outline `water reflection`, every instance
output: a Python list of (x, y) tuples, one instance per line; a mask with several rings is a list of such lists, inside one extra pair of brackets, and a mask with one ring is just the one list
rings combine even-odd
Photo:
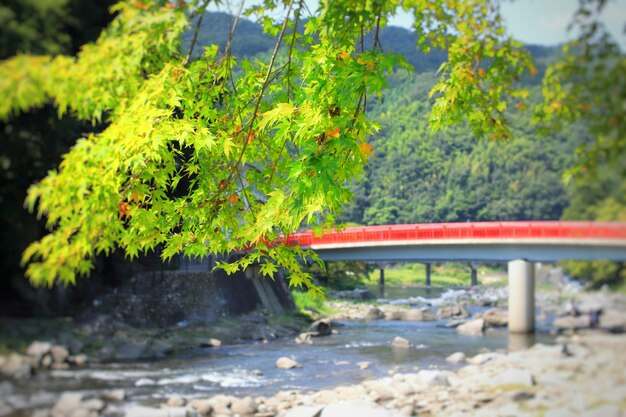
[(518, 333), (508, 333), (508, 351), (510, 352), (528, 349), (535, 345), (537, 340), (536, 333), (533, 332), (528, 334)]

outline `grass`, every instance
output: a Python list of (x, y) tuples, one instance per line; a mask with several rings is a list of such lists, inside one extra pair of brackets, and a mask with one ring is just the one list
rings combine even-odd
[[(469, 266), (464, 264), (450, 263), (440, 265), (434, 263), (431, 268), (431, 284), (437, 286), (451, 287), (456, 286), (470, 286), (471, 274)], [(395, 286), (404, 286), (425, 285), (425, 266), (422, 264), (405, 264), (400, 267), (390, 268), (385, 269), (385, 284)], [(478, 281), (482, 283), (483, 281), (498, 285), (502, 279), (500, 279), (501, 271), (488, 266), (479, 266), (478, 271)], [(369, 278), (370, 285), (378, 282), (380, 277), (380, 270), (371, 271)]]
[(303, 314), (310, 315), (310, 311), (318, 312), (324, 314), (328, 314), (332, 312), (330, 308), (326, 306), (324, 300), (313, 296), (307, 292), (293, 290), (292, 295), (294, 302), (298, 311)]

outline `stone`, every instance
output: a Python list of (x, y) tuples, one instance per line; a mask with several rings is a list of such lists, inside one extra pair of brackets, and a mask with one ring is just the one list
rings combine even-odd
[(35, 359), (35, 360), (38, 365), (44, 355), (50, 352), (52, 344), (48, 342), (34, 341), (28, 347), (25, 354)]
[(8, 376), (18, 379), (26, 378), (31, 376), (33, 372), (33, 369), (29, 358), (25, 356), (15, 353), (11, 353), (5, 362), (1, 369), (2, 373)]
[(289, 369), (302, 367), (299, 363), (292, 359), (287, 357), (282, 357), (277, 360), (275, 364), (276, 368), (283, 369)]
[(294, 339), (295, 342), (299, 344), (312, 344), (312, 334), (308, 332), (304, 332)]
[(364, 317), (365, 320), (376, 320), (384, 318), (384, 314), (379, 308), (375, 307), (370, 307), (367, 311)]
[(188, 406), (195, 410), (198, 414), (202, 416), (206, 416), (210, 415), (213, 409), (210, 400), (206, 399), (192, 399), (188, 404)]
[(496, 308), (491, 308), (483, 313), (482, 317), (485, 321), (487, 325), (495, 327), (504, 327), (508, 325), (508, 311), (502, 309)]
[(467, 320), (453, 320), (444, 324), (443, 327), (448, 328), (455, 328), (468, 322)]
[(220, 347), (222, 343), (221, 340), (215, 338), (211, 338), (209, 339), (200, 343), (200, 347)]
[(81, 403), (83, 399), (84, 395), (83, 393), (73, 392), (63, 392), (59, 398), (52, 409), (52, 413), (53, 417), (61, 417), (70, 416), (76, 409), (81, 408)]
[(482, 353), (474, 356), (474, 357), (467, 359), (467, 362), (473, 365), (481, 365), (494, 359), (502, 356), (501, 354), (490, 352), (485, 352), (487, 353)]
[(484, 319), (478, 319), (476, 320), (471, 320), (466, 323), (461, 325), (456, 328), (457, 332), (466, 335), (482, 335), (485, 329), (485, 323)]
[(374, 401), (384, 401), (389, 400), (394, 398), (394, 395), (388, 383), (387, 383), (382, 380), (375, 380), (373, 381), (365, 381), (363, 384), (366, 389), (369, 390), (371, 396), (373, 397)]
[(417, 373), (417, 381), (423, 385), (430, 386), (448, 386), (449, 384), (448, 377), (444, 372), (436, 370), (422, 370)]
[(553, 325), (558, 331), (569, 330), (585, 329), (591, 327), (591, 317), (585, 314), (578, 316), (569, 316), (559, 317), (554, 320)]
[(148, 407), (140, 406), (134, 406), (126, 410), (125, 417), (170, 417), (169, 409), (164, 409)]
[(285, 411), (278, 416), (280, 417), (320, 417), (321, 413), (322, 413), (323, 407), (319, 406), (298, 406)]
[(508, 369), (498, 375), (492, 379), (492, 385), (501, 386), (534, 386), (534, 380), (533, 376), (529, 371), (517, 369)]
[(87, 364), (88, 360), (88, 359), (87, 355), (83, 354), (76, 354), (78, 355), (73, 355), (68, 357), (68, 362), (73, 365), (78, 366), (83, 366)]
[(626, 329), (626, 312), (609, 309), (608, 310), (604, 310), (599, 319), (599, 327), (603, 329), (608, 330), (612, 332), (624, 332)]
[(623, 417), (626, 413), (620, 412), (620, 409), (615, 406), (609, 405), (603, 406), (584, 411), (579, 417)]
[(430, 309), (408, 309), (404, 314), (403, 319), (407, 321), (433, 321), (437, 319), (432, 313)]
[(388, 320), (392, 320), (396, 321), (403, 320), (404, 318), (404, 312), (399, 310), (393, 310), (385, 313), (385, 318)]
[(173, 396), (169, 398), (168, 399), (166, 403), (165, 403), (167, 407), (181, 407), (185, 405), (186, 403), (185, 399), (179, 396)]
[(95, 398), (90, 398), (92, 399), (85, 400), (80, 403), (80, 407), (88, 410), (95, 411), (100, 411), (104, 409), (105, 408), (105, 404), (101, 399)]
[(452, 363), (457, 363), (464, 362), (466, 358), (466, 355), (462, 352), (455, 352), (447, 357), (445, 361)]
[(335, 404), (331, 404), (325, 407), (321, 412), (320, 417), (345, 417), (349, 416), (368, 417), (392, 417), (393, 415), (391, 412), (381, 407), (375, 406), (370, 406), (358, 405), (347, 403), (339, 403)]
[(407, 349), (411, 346), (409, 341), (408, 340), (398, 336), (396, 336), (393, 340), (391, 344), (392, 347), (395, 348)]
[(31, 415), (31, 417), (50, 417), (51, 415), (51, 414), (50, 410), (46, 409), (36, 409)]
[(69, 356), (69, 352), (68, 349), (63, 346), (59, 345), (53, 345), (50, 349), (50, 353), (55, 364), (56, 363), (63, 363), (67, 360)]
[(331, 334), (332, 330), (332, 321), (329, 319), (322, 319), (316, 321), (311, 324), (307, 330), (307, 333), (310, 333), (314, 337), (327, 336)]
[(451, 306), (442, 307), (437, 310), (436, 314), (438, 318), (464, 318), (469, 317), (469, 313), (464, 306), (455, 305)]
[(371, 363), (367, 361), (362, 361), (364, 362), (358, 362), (357, 364), (361, 370), (364, 370), (369, 368), (371, 364)]
[(249, 415), (254, 414), (257, 410), (257, 404), (251, 397), (247, 396), (247, 397), (240, 399), (235, 399), (232, 401), (230, 409), (232, 413), (242, 415)]
[(44, 355), (39, 363), (42, 368), (47, 369), (51, 367), (53, 363), (53, 359), (51, 355), (52, 354), (47, 353), (49, 354)]
[(126, 398), (126, 394), (124, 390), (122, 389), (117, 389), (105, 392), (101, 395), (101, 399), (108, 401), (122, 401)]

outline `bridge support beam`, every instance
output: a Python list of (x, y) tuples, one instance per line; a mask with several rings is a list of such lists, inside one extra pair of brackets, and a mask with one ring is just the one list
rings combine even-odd
[(379, 287), (380, 295), (383, 299), (384, 297), (385, 286), (384, 269), (384, 265), (380, 265), (380, 272)]
[(508, 271), (509, 293), (508, 297), (509, 332), (514, 333), (529, 333), (534, 332), (535, 324), (535, 268), (534, 263), (523, 260), (516, 260), (508, 262)]
[(426, 286), (431, 286), (431, 263), (425, 263), (425, 282)]
[(478, 285), (477, 272), (477, 270), (480, 265), (479, 263), (471, 262), (469, 264), (471, 271), (471, 286), (474, 286)]

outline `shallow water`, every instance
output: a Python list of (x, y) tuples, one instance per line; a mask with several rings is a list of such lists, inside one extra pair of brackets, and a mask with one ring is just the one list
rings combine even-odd
[[(359, 382), (363, 380), (387, 375), (390, 371), (409, 372), (432, 367), (451, 368), (458, 366), (447, 363), (444, 358), (459, 350), (470, 356), (485, 350), (508, 349), (538, 341), (549, 344), (552, 339), (547, 333), (547, 323), (538, 322), (539, 333), (531, 338), (510, 338), (505, 329), (487, 333), (483, 337), (459, 335), (455, 330), (441, 327), (446, 321), (416, 322), (379, 320), (370, 322), (337, 322), (339, 334), (315, 339), (313, 345), (298, 345), (292, 339), (200, 349), (176, 357), (158, 361), (94, 365), (85, 369), (41, 373), (23, 385), (16, 386), (17, 395), (12, 396), (17, 401), (46, 403), (55, 401), (46, 393), (72, 390), (95, 391), (106, 389), (123, 388), (131, 400), (153, 403), (175, 394), (191, 397), (205, 397), (219, 393), (238, 395), (271, 395), (283, 389), (315, 390)], [(396, 297), (436, 297), (441, 295), (441, 291), (433, 291), (429, 294), (413, 289), (395, 290)], [(282, 356), (291, 357), (301, 364), (301, 368), (289, 370), (275, 369), (275, 361)], [(408, 339), (414, 346), (410, 349), (393, 349), (390, 344), (396, 335)], [(359, 369), (358, 362), (371, 362), (366, 370)], [(486, 309), (477, 307), (470, 309), (472, 313)]]

